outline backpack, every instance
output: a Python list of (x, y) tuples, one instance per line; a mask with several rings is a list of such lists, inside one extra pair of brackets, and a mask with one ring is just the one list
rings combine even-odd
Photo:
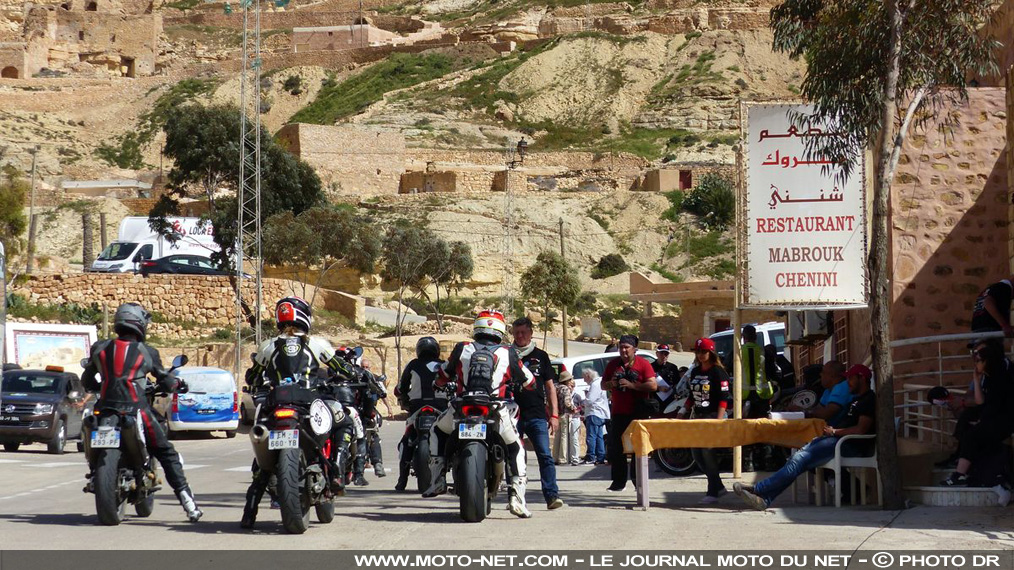
[(493, 374), (497, 364), (497, 359), (495, 352), (499, 347), (499, 345), (490, 345), (472, 344), (476, 348), (470, 357), (468, 375), (465, 386), (468, 391), (481, 391), (487, 393), (492, 392)]

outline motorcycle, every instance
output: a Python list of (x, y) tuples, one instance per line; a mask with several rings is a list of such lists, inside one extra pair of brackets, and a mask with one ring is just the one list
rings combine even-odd
[[(453, 434), (458, 435), (448, 439), (446, 452), (449, 468), (453, 474), (453, 490), (459, 498), (459, 515), (465, 522), (481, 522), (491, 511), (493, 502), (504, 479), (507, 448), (499, 434), (499, 410), (505, 407), (513, 407), (512, 414), (516, 421), (518, 413), (517, 406), (511, 401), (494, 399), (486, 392), (465, 392), (449, 403), (453, 408)], [(455, 383), (449, 383), (443, 388), (452, 394), (456, 388)]]
[[(85, 456), (90, 467), (84, 492), (95, 494), (96, 509), (100, 525), (117, 526), (124, 518), (127, 503), (133, 504), (137, 517), (150, 517), (154, 507), (154, 495), (161, 487), (155, 459), (148, 454), (139, 414), (133, 414), (110, 408), (96, 408), (91, 415), (84, 420), (82, 438)], [(185, 354), (174, 358), (169, 374), (189, 361)], [(165, 394), (150, 385), (145, 392), (150, 406), (154, 397)], [(87, 358), (80, 363), (84, 369), (89, 363)], [(183, 384), (179, 389), (185, 393), (187, 387)]]
[(432, 428), (441, 412), (433, 405), (425, 404), (407, 419), (405, 432), (401, 445), (405, 446), (399, 449), (402, 458), (406, 460), (417, 480), (418, 489), (420, 493), (425, 491), (431, 481), (431, 473), (429, 468), (430, 450), (430, 435)]
[(334, 496), (330, 484), (335, 467), (329, 459), (334, 444), (331, 435), (335, 411), (319, 396), (317, 388), (307, 377), (286, 380), (258, 398), (254, 422), (250, 436), (258, 467), (272, 475), (268, 484), (270, 495), (277, 498), (280, 507), (283, 526), (290, 534), (303, 534), (308, 528), (310, 507), (314, 508), (318, 522), (328, 525), (334, 518)]

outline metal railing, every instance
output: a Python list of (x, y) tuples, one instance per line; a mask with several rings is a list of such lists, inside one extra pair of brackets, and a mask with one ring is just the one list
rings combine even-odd
[(967, 348), (968, 342), (988, 338), (1003, 338), (1002, 332), (966, 333), (923, 337), (893, 341), (890, 346), (894, 350), (916, 347), (925, 347), (930, 349), (928, 356), (918, 356), (894, 360), (895, 381), (904, 387), (894, 391), (896, 399), (895, 412), (900, 425), (900, 434), (905, 437), (935, 444), (942, 447), (952, 445), (951, 437), (957, 420), (949, 409), (932, 404), (927, 397), (928, 391), (936, 386), (946, 386), (953, 395), (964, 395), (967, 391), (967, 383), (972, 377), (972, 365)]

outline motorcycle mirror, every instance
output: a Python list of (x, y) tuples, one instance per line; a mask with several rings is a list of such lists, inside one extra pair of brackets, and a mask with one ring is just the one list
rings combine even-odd
[(364, 352), (362, 346), (358, 346), (353, 349), (353, 351), (354, 357), (357, 359), (362, 356), (363, 352)]
[(189, 359), (186, 355), (178, 355), (173, 359), (172, 364), (174, 368), (178, 368), (184, 366), (188, 363)]
[(85, 358), (81, 359), (80, 364), (82, 368), (87, 368), (90, 362), (90, 358)]

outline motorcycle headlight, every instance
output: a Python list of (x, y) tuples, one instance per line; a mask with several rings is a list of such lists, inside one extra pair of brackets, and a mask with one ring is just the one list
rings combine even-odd
[(53, 404), (48, 404), (39, 403), (35, 405), (34, 413), (37, 415), (46, 414), (52, 413), (53, 409)]

